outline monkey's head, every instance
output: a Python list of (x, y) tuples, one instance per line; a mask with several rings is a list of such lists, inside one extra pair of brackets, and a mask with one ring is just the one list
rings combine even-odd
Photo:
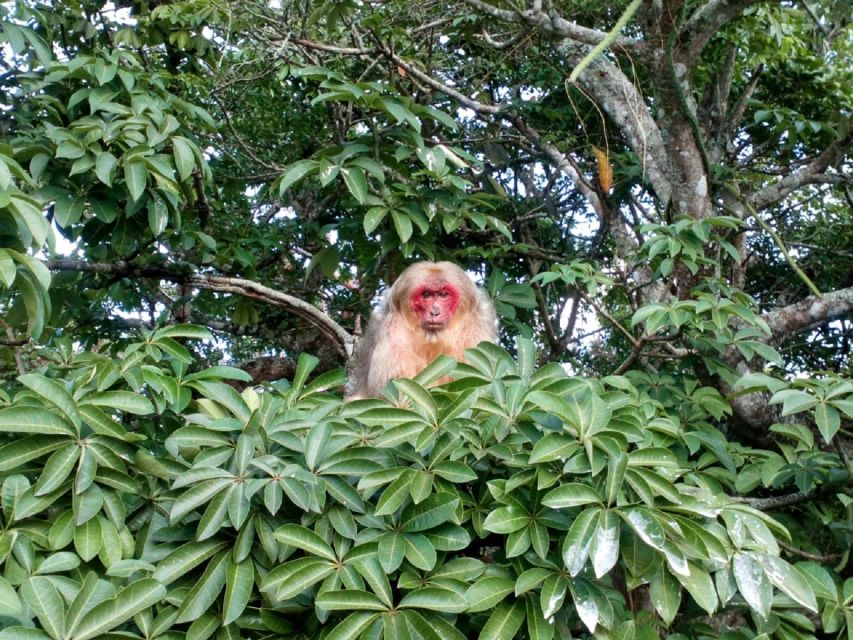
[(392, 303), (414, 321), (424, 331), (428, 338), (436, 336), (449, 327), (457, 316), (464, 310), (463, 306), (470, 307), (470, 300), (476, 299), (476, 290), (467, 275), (458, 266), (445, 262), (437, 263), (423, 262), (409, 267), (400, 277), (392, 289)]

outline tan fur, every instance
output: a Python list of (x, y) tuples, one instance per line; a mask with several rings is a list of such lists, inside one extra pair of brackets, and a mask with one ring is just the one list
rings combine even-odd
[[(413, 377), (437, 357), (444, 354), (461, 361), (465, 350), (484, 341), (496, 342), (497, 338), (495, 313), (492, 303), (484, 293), (478, 290), (462, 269), (450, 262), (420, 262), (411, 266), (402, 273), (372, 317), (366, 334), (359, 343), (347, 386), (347, 400), (379, 396), (382, 389), (392, 378)], [(448, 282), (460, 291), (459, 304), (447, 327), (439, 332), (428, 332), (421, 328), (419, 320), (411, 307), (411, 294), (417, 286), (426, 283)]]

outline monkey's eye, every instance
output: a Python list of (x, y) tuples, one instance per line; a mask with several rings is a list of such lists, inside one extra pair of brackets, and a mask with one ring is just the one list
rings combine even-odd
[(449, 293), (450, 292), (445, 289), (442, 289), (438, 294), (441, 298), (445, 298), (448, 297)]
[(428, 291), (424, 291), (422, 294), (423, 297), (428, 299), (429, 298), (432, 296), (432, 292), (427, 290)]

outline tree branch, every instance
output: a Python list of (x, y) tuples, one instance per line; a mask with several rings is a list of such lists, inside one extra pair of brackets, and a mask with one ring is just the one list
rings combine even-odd
[[(608, 33), (578, 25), (561, 17), (553, 10), (546, 13), (536, 8), (524, 11), (516, 11), (500, 9), (482, 0), (462, 0), (467, 4), (485, 15), (505, 22), (533, 26), (544, 32), (563, 38), (567, 38), (586, 45), (594, 46), (607, 39)], [(619, 36), (611, 45), (625, 50), (639, 53), (645, 49), (645, 43), (631, 38)]]
[(853, 287), (847, 288), (825, 293), (820, 296), (811, 296), (799, 302), (761, 315), (769, 326), (774, 340), (780, 342), (793, 335), (813, 328), (829, 321), (846, 317), (853, 315)]
[[(647, 107), (643, 96), (634, 84), (615, 64), (605, 57), (597, 57), (579, 77), (578, 83), (583, 89), (612, 119), (642, 164), (643, 172), (658, 198), (663, 209), (667, 207), (672, 194), (670, 175), (671, 166), (661, 131)], [(565, 41), (558, 46), (568, 65), (578, 65), (590, 49), (585, 45)]]
[(688, 66), (692, 66), (707, 44), (714, 35), (723, 26), (740, 15), (746, 8), (765, 0), (711, 0), (700, 7), (685, 23), (679, 34), (679, 41), (687, 43), (686, 53)]
[(790, 494), (760, 498), (754, 498), (732, 497), (734, 501), (747, 504), (752, 507), (761, 511), (766, 511), (803, 503), (826, 494), (839, 491), (847, 493), (849, 489), (850, 476), (848, 475), (835, 482), (823, 484), (806, 491), (801, 491)]
[(760, 211), (778, 202), (797, 189), (817, 181), (825, 170), (840, 163), (844, 155), (850, 148), (853, 143), (853, 137), (848, 136), (831, 144), (816, 158), (805, 167), (796, 173), (786, 176), (748, 196), (747, 201), (756, 211)]
[(599, 219), (603, 221), (606, 216), (605, 208), (596, 190), (572, 164), (566, 155), (561, 152), (557, 147), (543, 139), (539, 133), (519, 117), (513, 117), (509, 119), (523, 136), (544, 153), (559, 171), (563, 173), (573, 182), (578, 190), (585, 196)]
[[(780, 343), (791, 336), (829, 321), (853, 315), (853, 287), (823, 293), (820, 297), (811, 296), (797, 303), (768, 312), (761, 315), (771, 330), (769, 341)], [(729, 401), (736, 417), (740, 422), (759, 434), (772, 424), (780, 420), (780, 407), (769, 405), (770, 393), (760, 392), (739, 395), (733, 386), (724, 380), (719, 380), (719, 389)], [(738, 376), (745, 376), (752, 372), (749, 365), (737, 349), (729, 347), (724, 360), (737, 371)]]
[(118, 261), (111, 263), (94, 263), (72, 259), (53, 259), (44, 262), (48, 269), (56, 271), (72, 271), (102, 274), (121, 277), (158, 279), (212, 291), (235, 294), (280, 307), (308, 322), (334, 343), (339, 351), (347, 357), (351, 356), (356, 339), (331, 318), (316, 307), (298, 298), (275, 290), (250, 280), (239, 278), (212, 275), (179, 273), (163, 267), (140, 266), (124, 261)]

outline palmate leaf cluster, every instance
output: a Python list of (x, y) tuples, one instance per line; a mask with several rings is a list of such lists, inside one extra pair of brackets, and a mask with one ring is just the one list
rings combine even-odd
[[(781, 638), (810, 638), (816, 614), (822, 614), (824, 630), (843, 630), (851, 593), (816, 562), (790, 563), (780, 557), (780, 545), (790, 541), (788, 530), (776, 519), (730, 497), (735, 469), (746, 460), (706, 419), (682, 420), (638, 381), (616, 375), (601, 380), (570, 377), (557, 364), (536, 368), (533, 344), (520, 339), (517, 360), (493, 344), (469, 350), (464, 366), (440, 359), (415, 379), (396, 382), (397, 403), (369, 399), (345, 404), (332, 390), (342, 381), (338, 370), (307, 380), (316, 360), (302, 357), (293, 383), (239, 392), (227, 382), (247, 377), (239, 370), (219, 366), (187, 374), (192, 356), (179, 340), (210, 337), (199, 327), (179, 325), (148, 333), (117, 358), (62, 348), (44, 354), (49, 365), (21, 377), (0, 411), (0, 531), (0, 639), (81, 640), (92, 638), (484, 638), (555, 638), (592, 634), (600, 638), (654, 638), (664, 628), (689, 635), (720, 636), (714, 617), (723, 612), (741, 621), (728, 638), (774, 633)], [(453, 370), (454, 382), (430, 391), (425, 384)]]

